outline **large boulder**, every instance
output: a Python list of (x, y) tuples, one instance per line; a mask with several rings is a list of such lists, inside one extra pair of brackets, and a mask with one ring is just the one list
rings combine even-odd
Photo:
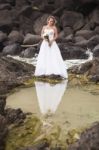
[(32, 47), (25, 49), (23, 52), (22, 50), (21, 57), (30, 58), (34, 57), (36, 52), (36, 48)]
[(12, 30), (8, 36), (8, 39), (14, 43), (16, 42), (21, 44), (23, 42), (24, 38), (23, 34), (22, 34), (18, 31), (13, 30), (13, 32)]
[(69, 59), (84, 59), (88, 57), (86, 53), (85, 54), (85, 49), (81, 48), (82, 47), (67, 44), (59, 44), (59, 47), (61, 51), (62, 56), (64, 60)]
[(95, 33), (93, 31), (89, 30), (80, 30), (76, 32), (75, 36), (81, 36), (85, 38), (87, 40), (91, 38)]
[(5, 47), (4, 46), (3, 52), (2, 50), (3, 55), (9, 55), (7, 54), (11, 55), (15, 55), (20, 53), (21, 51), (21, 46), (20, 45), (15, 43), (16, 44), (9, 45)]
[(70, 27), (75, 31), (81, 29), (82, 26), (83, 28), (84, 22), (84, 18), (82, 14), (80, 13), (79, 13), (72, 11), (65, 11), (61, 17), (61, 23), (63, 28), (66, 27)]
[(13, 13), (9, 10), (1, 10), (0, 13), (0, 29), (5, 32), (9, 33), (11, 31), (13, 24)]
[(23, 44), (28, 45), (36, 44), (40, 42), (41, 38), (40, 35), (34, 35), (29, 33), (27, 34), (26, 35), (24, 39)]

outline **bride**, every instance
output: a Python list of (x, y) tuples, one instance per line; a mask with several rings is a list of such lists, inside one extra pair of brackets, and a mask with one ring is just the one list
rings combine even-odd
[(41, 38), (42, 36), (43, 41), (41, 45), (40, 50), (38, 55), (36, 67), (34, 75), (36, 76), (40, 76), (45, 75), (43, 76), (55, 75), (59, 75), (63, 78), (68, 78), (67, 70), (61, 55), (60, 50), (55, 40), (58, 38), (58, 34), (56, 26), (55, 27), (56, 20), (54, 16), (49, 16), (47, 19), (47, 25), (43, 26), (41, 33)]

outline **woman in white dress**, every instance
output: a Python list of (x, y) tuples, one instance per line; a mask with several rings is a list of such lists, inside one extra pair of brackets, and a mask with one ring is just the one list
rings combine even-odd
[(63, 60), (61, 55), (60, 50), (55, 40), (57, 39), (58, 35), (57, 29), (55, 25), (56, 21), (57, 20), (53, 17), (55, 16), (49, 16), (47, 19), (47, 25), (45, 26), (43, 26), (41, 33), (41, 37), (43, 38), (43, 42), (42, 42), (38, 56), (37, 61), (36, 67), (34, 75), (36, 76), (40, 76), (45, 75), (43, 76), (57, 75), (61, 76), (63, 78), (68, 78), (68, 76), (65, 64)]

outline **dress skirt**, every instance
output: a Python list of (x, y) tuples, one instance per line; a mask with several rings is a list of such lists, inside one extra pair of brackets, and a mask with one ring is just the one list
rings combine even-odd
[(45, 40), (44, 39), (41, 45), (40, 50), (38, 55), (36, 67), (34, 75), (36, 76), (40, 76), (43, 75), (48, 76), (53, 74), (54, 75), (60, 75), (61, 77), (68, 78), (68, 76), (66, 66), (61, 55), (60, 50), (55, 40), (54, 42), (53, 42), (51, 46), (49, 46), (48, 42)]

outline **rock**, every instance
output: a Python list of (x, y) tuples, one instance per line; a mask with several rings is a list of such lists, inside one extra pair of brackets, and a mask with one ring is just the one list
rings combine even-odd
[(85, 130), (81, 135), (79, 140), (75, 143), (68, 147), (67, 150), (99, 150), (99, 123), (97, 122), (98, 123), (94, 123), (90, 128)]
[(98, 34), (93, 36), (88, 40), (87, 44), (88, 48), (93, 49), (97, 44), (98, 46), (99, 40), (99, 35)]
[(93, 31), (87, 30), (80, 30), (76, 32), (75, 36), (81, 36), (85, 38), (87, 40), (91, 38), (95, 33)]
[(0, 94), (4, 94), (3, 95), (10, 92), (12, 89), (21, 85), (23, 85), (24, 81), (32, 77), (34, 73), (35, 67), (32, 65), (27, 64), (23, 62), (21, 62), (17, 60), (13, 59), (10, 57), (1, 57), (0, 60)]
[(80, 13), (75, 12), (71, 11), (65, 11), (61, 17), (61, 22), (64, 30), (64, 27), (71, 27), (74, 31), (79, 30), (82, 26), (83, 28), (84, 22), (84, 18), (82, 14)]
[(3, 115), (4, 115), (4, 111), (6, 103), (6, 97), (2, 96), (0, 96), (0, 114)]
[(88, 57), (85, 53), (85, 49), (81, 48), (82, 47), (67, 44), (59, 44), (59, 45), (61, 52), (62, 56), (64, 60), (69, 59), (84, 59)]
[(11, 55), (15, 55), (20, 53), (21, 51), (21, 46), (20, 45), (15, 43), (16, 44), (9, 45), (5, 47), (4, 46), (2, 53), (5, 55), (9, 55), (7, 54)]
[(98, 25), (95, 29), (95, 33), (98, 34), (99, 34), (99, 27)]
[(6, 145), (6, 137), (8, 132), (7, 127), (6, 119), (2, 116), (0, 114), (0, 150), (4, 150)]
[(1, 30), (0, 32), (0, 42), (2, 42), (6, 40), (7, 40), (7, 34), (2, 32)]
[(99, 9), (98, 8), (96, 9), (90, 14), (91, 22), (97, 25), (99, 25)]
[(29, 48), (28, 48), (21, 52), (21, 57), (30, 58), (34, 57), (36, 52), (36, 48), (32, 47), (31, 47)]
[(29, 45), (36, 44), (39, 42), (40, 42), (41, 38), (40, 35), (34, 35), (29, 33), (27, 34), (26, 35), (24, 39), (23, 44)]
[(50, 14), (45, 14), (43, 15), (37, 19), (36, 19), (34, 23), (33, 28), (36, 34), (40, 35), (41, 34), (41, 30), (44, 24), (46, 24), (46, 21), (49, 15)]
[(9, 11), (11, 9), (11, 5), (9, 4), (0, 4), (0, 10), (8, 9)]
[(7, 10), (1, 10), (0, 13), (0, 29), (4, 32), (9, 33), (10, 32), (13, 25), (13, 18), (12, 20), (13, 15), (11, 11)]
[(23, 121), (26, 117), (26, 116), (19, 107), (19, 109), (13, 109), (9, 108), (5, 110), (5, 116), (7, 120), (7, 123), (10, 124), (14, 123), (18, 124), (23, 122)]
[(12, 43), (16, 43), (15, 42), (22, 44), (22, 43), (24, 39), (24, 37), (20, 32), (13, 30), (13, 32), (12, 30), (8, 36), (8, 38), (11, 42), (12, 40)]
[(71, 27), (66, 27), (63, 29), (65, 37), (69, 36), (69, 35), (73, 34), (73, 31)]
[(93, 56), (95, 57), (99, 57), (99, 44), (96, 46), (95, 47), (93, 50)]
[(75, 38), (74, 39), (76, 44), (82, 42), (86, 41), (85, 42), (88, 40), (84, 40), (86, 39), (82, 36), (75, 36)]
[(69, 70), (67, 70), (71, 73), (76, 74), (83, 74), (84, 76), (84, 74), (88, 77), (89, 81), (93, 81), (96, 82), (97, 81), (98, 83), (99, 75), (99, 58), (94, 58), (93, 60), (89, 61), (77, 66), (69, 68)]

